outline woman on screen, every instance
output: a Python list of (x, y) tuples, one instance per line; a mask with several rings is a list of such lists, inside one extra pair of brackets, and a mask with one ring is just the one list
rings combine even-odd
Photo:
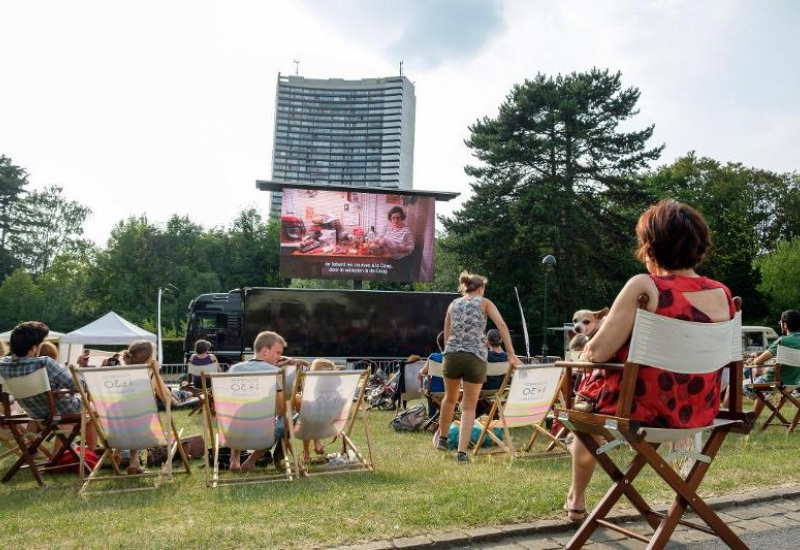
[(406, 213), (399, 205), (389, 209), (388, 217), (390, 224), (386, 226), (375, 243), (384, 247), (393, 261), (392, 280), (403, 281), (410, 281), (414, 278), (410, 275), (410, 256), (414, 249), (414, 239), (412, 233), (405, 223)]

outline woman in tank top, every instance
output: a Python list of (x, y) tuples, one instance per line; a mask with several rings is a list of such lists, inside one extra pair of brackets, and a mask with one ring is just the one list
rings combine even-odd
[(448, 450), (447, 435), (463, 385), (462, 411), (457, 458), (458, 462), (469, 462), (466, 452), (470, 439), (475, 418), (475, 411), (481, 388), (487, 377), (487, 343), (485, 331), (487, 317), (493, 321), (499, 330), (508, 353), (508, 361), (515, 366), (521, 362), (514, 353), (507, 326), (495, 305), (483, 297), (486, 281), (484, 277), (463, 271), (460, 276), (459, 291), (463, 296), (453, 301), (447, 311), (444, 330), (445, 342), (443, 369), (445, 384), (445, 396), (441, 406), (439, 431), (436, 446), (438, 450)]

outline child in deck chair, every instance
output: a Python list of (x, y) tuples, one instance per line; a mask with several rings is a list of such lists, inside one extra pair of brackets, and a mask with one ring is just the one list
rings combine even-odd
[[(229, 372), (234, 373), (261, 372), (274, 372), (282, 370), (277, 365), (281, 360), (286, 342), (279, 334), (269, 331), (263, 331), (257, 335), (253, 347), (255, 354), (254, 358), (247, 361), (241, 362), (232, 366)], [(276, 468), (280, 469), (280, 464), (283, 459), (282, 453), (283, 449), (280, 442), (284, 433), (284, 418), (286, 405), (282, 388), (279, 380), (277, 389), (278, 395), (276, 402), (275, 452), (273, 456), (273, 462)], [(261, 458), (268, 449), (257, 449), (242, 463), (240, 462), (241, 454), (241, 449), (231, 449), (230, 471), (248, 471), (254, 468), (257, 460)]]
[[(318, 358), (311, 363), (310, 372), (329, 371), (336, 370), (336, 366), (333, 361), (326, 359)], [(303, 461), (307, 464), (310, 460), (310, 440), (304, 439), (303, 442)], [(323, 455), (325, 451), (321, 440), (314, 439), (314, 450), (316, 455)], [(302, 400), (302, 396), (299, 392), (295, 397), (295, 410), (299, 413)]]

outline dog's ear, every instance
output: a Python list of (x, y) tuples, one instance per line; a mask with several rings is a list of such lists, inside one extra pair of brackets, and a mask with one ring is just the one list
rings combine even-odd
[(604, 307), (604, 308), (598, 311), (593, 312), (593, 313), (598, 320), (599, 320), (606, 316), (609, 312), (609, 308), (608, 307)]

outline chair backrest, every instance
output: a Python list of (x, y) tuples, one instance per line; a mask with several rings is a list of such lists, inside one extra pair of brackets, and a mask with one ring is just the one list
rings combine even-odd
[(508, 428), (537, 424), (547, 415), (559, 388), (559, 384), (563, 371), (560, 367), (551, 367), (539, 365), (521, 365), (516, 368), (514, 374), (504, 406), (503, 413)]
[(778, 345), (776, 362), (782, 366), (787, 366), (800, 367), (800, 350), (781, 345)]
[(680, 320), (652, 313), (644, 309), (637, 309), (635, 322), (627, 362), (656, 367), (664, 370), (686, 374), (702, 374), (717, 371), (731, 362), (734, 334), (735, 320), (715, 323), (703, 323)]
[(506, 361), (504, 362), (487, 362), (487, 378), (482, 387), (482, 395), (486, 395), (488, 393), (495, 392), (500, 389), (505, 379), (509, 369), (510, 363)]
[(504, 376), (508, 370), (509, 366), (509, 361), (503, 362), (487, 362), (487, 376)]
[(402, 395), (402, 399), (409, 400), (421, 398), (421, 390), (419, 374), (425, 364), (425, 360), (420, 360), (415, 362), (402, 364), (400, 368), (403, 377), (401, 391)]
[(354, 401), (354, 397), (361, 381), (365, 375), (364, 371), (332, 371), (306, 372), (302, 373), (302, 399), (296, 436), (301, 439), (324, 439), (338, 436), (345, 429)]
[(99, 368), (73, 368), (73, 372), (78, 373), (85, 381), (89, 397), (94, 407), (94, 415), (98, 419), (110, 446), (119, 449), (142, 449), (167, 443), (156, 404), (154, 389), (150, 378), (155, 375), (150, 365), (131, 365)]
[(2, 379), (3, 390), (17, 399), (24, 399), (45, 393), (51, 390), (46, 368), (42, 363), (42, 367), (29, 374), (17, 377)]
[(187, 366), (187, 371), (189, 375), (200, 377), (204, 372), (209, 374), (218, 372), (219, 364), (218, 362), (213, 362), (208, 364), (200, 365), (196, 365), (190, 362), (189, 362)]
[(297, 376), (300, 369), (297, 364), (287, 363), (282, 367), (284, 374), (285, 385), (284, 390), (286, 400), (293, 399), (296, 388)]
[(438, 361), (433, 360), (432, 358), (428, 358), (428, 375), (432, 377), (437, 377), (442, 378), (444, 377), (443, 372), (443, 363)]
[(731, 361), (739, 361), (743, 360), (744, 346), (743, 348), (742, 312), (737, 310), (733, 320), (731, 354)]
[(213, 380), (212, 396), (220, 437), (220, 445), (236, 449), (264, 449), (272, 447), (275, 443), (275, 421), (277, 413), (278, 386), (283, 387), (283, 372), (218, 373), (205, 376)]

